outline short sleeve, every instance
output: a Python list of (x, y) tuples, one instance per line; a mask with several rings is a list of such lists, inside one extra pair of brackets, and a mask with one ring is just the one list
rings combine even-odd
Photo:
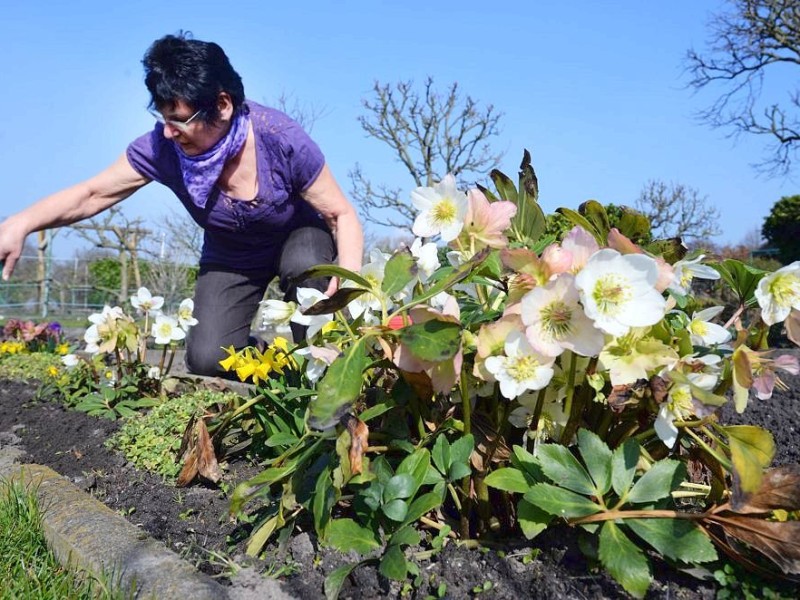
[(142, 175), (170, 187), (174, 186), (176, 178), (177, 160), (175, 153), (165, 146), (165, 139), (161, 130), (161, 126), (158, 126), (151, 131), (134, 140), (126, 149), (126, 157), (133, 168)]
[(312, 185), (322, 170), (325, 164), (325, 158), (319, 147), (302, 128), (299, 124), (292, 121), (290, 125), (283, 130), (281, 144), (286, 160), (293, 189), (299, 194)]

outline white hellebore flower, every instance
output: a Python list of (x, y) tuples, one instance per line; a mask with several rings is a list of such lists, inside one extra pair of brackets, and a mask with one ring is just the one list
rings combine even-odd
[(372, 291), (364, 294), (355, 299), (348, 304), (348, 310), (354, 320), (360, 316), (364, 314), (365, 320), (369, 320), (370, 315), (369, 311), (380, 310), (381, 306), (380, 294), (383, 294), (382, 290), (385, 268), (390, 256), (377, 249), (373, 249), (370, 254), (370, 262), (362, 266), (360, 273), (370, 284)]
[(691, 285), (693, 278), (715, 280), (720, 278), (719, 273), (711, 267), (699, 263), (706, 255), (700, 255), (695, 258), (690, 260), (680, 260), (672, 265), (674, 276), (672, 283), (667, 287), (672, 291), (681, 295), (687, 295), (690, 291)]
[[(98, 324), (93, 324), (84, 332), (84, 340), (87, 344), (85, 351), (92, 354), (99, 352), (99, 345), (102, 340), (98, 330)], [(96, 315), (91, 315), (90, 317)]]
[(654, 425), (655, 432), (668, 448), (672, 448), (677, 440), (678, 429), (674, 424), (674, 420), (683, 420), (692, 415), (694, 411), (693, 399), (691, 389), (689, 385), (681, 384), (672, 386), (669, 393), (668, 400), (661, 405), (656, 419)]
[(800, 261), (796, 261), (768, 275), (761, 279), (755, 292), (755, 296), (762, 311), (761, 318), (768, 326), (784, 321), (792, 309), (800, 309)]
[(708, 308), (693, 314), (692, 319), (688, 326), (691, 341), (693, 345), (700, 346), (709, 346), (721, 344), (728, 342), (732, 337), (729, 331), (722, 326), (709, 322), (714, 318), (720, 314), (724, 309), (724, 307), (719, 306)]
[(168, 344), (174, 341), (180, 340), (185, 338), (186, 332), (180, 327), (176, 318), (164, 315), (159, 315), (156, 318), (152, 328), (152, 334), (155, 339), (155, 343), (160, 344)]
[(197, 324), (198, 323), (197, 319), (193, 317), (194, 304), (192, 298), (185, 298), (180, 304), (177, 312), (177, 316), (179, 324), (184, 330), (188, 330), (188, 328)]
[(411, 200), (415, 207), (421, 211), (416, 218), (412, 228), (413, 233), (419, 237), (431, 237), (439, 233), (442, 240), (446, 242), (454, 240), (462, 230), (466, 216), (468, 205), (467, 195), (457, 189), (455, 179), (452, 174), (447, 174), (442, 181), (432, 187), (417, 187), (411, 193)]
[(504, 348), (505, 356), (489, 356), (485, 362), (485, 367), (495, 378), (499, 382), (502, 395), (511, 401), (527, 390), (539, 390), (547, 386), (554, 374), (553, 365), (554, 358), (546, 356), (534, 350), (522, 332), (512, 331), (506, 340)]
[(296, 349), (295, 353), (305, 357), (307, 361), (306, 366), (306, 375), (311, 383), (315, 383), (322, 375), (327, 368), (340, 354), (339, 350), (333, 345), (327, 345), (324, 347), (312, 346)]
[(424, 283), (441, 265), (438, 256), (438, 248), (434, 242), (423, 244), (421, 238), (416, 238), (410, 248), (410, 252), (417, 260), (417, 265), (419, 269), (419, 280)]
[(123, 310), (118, 306), (112, 307), (105, 305), (101, 313), (94, 313), (88, 316), (88, 320), (95, 325), (101, 324), (107, 321), (113, 321), (122, 317), (124, 314)]
[(66, 366), (69, 369), (74, 368), (79, 363), (79, 359), (77, 355), (73, 354), (65, 354), (61, 359), (62, 364)]
[(320, 330), (326, 323), (330, 322), (333, 318), (332, 314), (316, 315), (303, 315), (303, 311), (320, 301), (328, 297), (318, 290), (311, 288), (298, 288), (296, 294), (299, 305), (290, 321), (307, 327), (306, 334), (306, 339), (311, 340)]
[(265, 331), (272, 328), (276, 335), (288, 338), (291, 334), (290, 322), (297, 309), (297, 304), (293, 302), (286, 302), (275, 299), (268, 299), (261, 302), (261, 317), (260, 330)]
[(580, 306), (578, 292), (574, 285), (574, 276), (567, 274), (562, 274), (545, 285), (536, 287), (524, 295), (521, 301), (521, 315), (523, 323), (527, 326), (526, 333), (528, 340), (536, 350), (550, 356), (557, 356), (567, 349), (584, 356), (594, 356), (602, 350), (604, 343), (604, 334), (596, 328)]
[(164, 305), (164, 298), (160, 296), (152, 296), (151, 292), (146, 287), (140, 287), (135, 295), (130, 298), (132, 306), (146, 313), (157, 311)]
[(633, 327), (645, 327), (655, 324), (664, 317), (666, 304), (665, 300), (655, 287), (658, 277), (658, 269), (656, 261), (648, 256), (640, 254), (623, 255), (612, 249), (603, 249), (594, 254), (575, 278), (575, 284), (579, 291), (581, 302), (587, 315), (598, 328), (614, 336), (624, 335)]
[(151, 379), (157, 380), (161, 380), (161, 369), (157, 366), (153, 366), (148, 369), (147, 373), (147, 377)]

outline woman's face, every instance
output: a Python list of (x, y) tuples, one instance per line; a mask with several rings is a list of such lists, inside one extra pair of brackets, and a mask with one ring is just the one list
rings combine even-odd
[(220, 108), (220, 116), (218, 120), (211, 124), (204, 122), (193, 108), (181, 100), (175, 101), (174, 105), (162, 107), (161, 111), (164, 121), (163, 136), (179, 144), (184, 153), (189, 156), (194, 156), (202, 154), (211, 148), (228, 132), (231, 122), (232, 106), (227, 98), (221, 98), (225, 94), (221, 94)]

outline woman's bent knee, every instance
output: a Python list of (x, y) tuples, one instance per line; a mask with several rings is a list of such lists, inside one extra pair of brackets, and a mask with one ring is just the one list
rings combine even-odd
[(208, 376), (219, 376), (225, 374), (218, 362), (224, 358), (224, 357), (219, 349), (196, 347), (190, 344), (186, 350), (186, 362), (187, 370), (192, 374)]

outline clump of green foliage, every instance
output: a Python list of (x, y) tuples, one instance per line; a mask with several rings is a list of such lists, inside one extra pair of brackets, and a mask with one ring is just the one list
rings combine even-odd
[(61, 359), (59, 355), (48, 352), (35, 352), (31, 353), (5, 354), (0, 361), (0, 378), (29, 380), (35, 379), (44, 381), (58, 374), (61, 366)]
[(188, 394), (168, 399), (145, 414), (126, 419), (120, 430), (106, 442), (109, 446), (120, 450), (131, 463), (138, 467), (161, 475), (166, 478), (175, 479), (181, 468), (178, 455), (184, 430), (192, 418), (215, 404), (226, 404), (238, 397), (233, 393), (225, 393), (208, 390), (199, 390)]
[(47, 546), (41, 525), (41, 513), (36, 496), (17, 482), (0, 481), (0, 569), (0, 580), (3, 584), (0, 594), (1, 599), (27, 598), (68, 600), (122, 597), (119, 593), (109, 589), (102, 581), (78, 575), (63, 568)]

